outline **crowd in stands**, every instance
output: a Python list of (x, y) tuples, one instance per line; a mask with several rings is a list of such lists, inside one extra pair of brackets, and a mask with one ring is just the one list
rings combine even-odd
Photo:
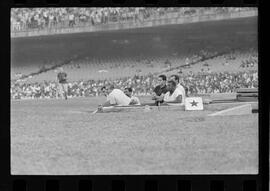
[(256, 56), (252, 56), (254, 55), (251, 56), (247, 59), (242, 61), (241, 65), (240, 66), (240, 67), (245, 68), (253, 67), (258, 64), (258, 57)]
[[(208, 93), (223, 93), (234, 92), (238, 88), (251, 88), (258, 87), (258, 74), (255, 70), (253, 71), (225, 72), (203, 72), (195, 73), (191, 72), (184, 74), (180, 75), (181, 82), (184, 86), (188, 88), (188, 94), (192, 95)], [(141, 76), (135, 75), (132, 77), (127, 77), (115, 80), (92, 80), (84, 81), (68, 82), (68, 97), (84, 97), (99, 96), (101, 93), (101, 87), (108, 84), (114, 84), (117, 88), (123, 89), (126, 87), (132, 87), (134, 91), (135, 95), (140, 96), (147, 95), (151, 95), (153, 89), (156, 83), (156, 77), (152, 74)], [(11, 99), (24, 99), (47, 98), (57, 98), (58, 96), (57, 92), (58, 84), (55, 82), (31, 83), (15, 81), (11, 83)]]
[(144, 20), (155, 19), (159, 19), (163, 17), (172, 13), (177, 13), (178, 17), (184, 16), (188, 16), (206, 14), (221, 13), (241, 11), (252, 9), (247, 7), (243, 8), (227, 7), (205, 8), (186, 8), (188, 7), (180, 8), (176, 7), (168, 8), (142, 8), (144, 7), (137, 8), (131, 7), (133, 8), (15, 8), (11, 9), (11, 32), (22, 31), (26, 31), (56, 28), (71, 27), (95, 25), (116, 22), (132, 21), (143, 22)]
[(234, 72), (236, 73), (228, 72), (218, 72), (214, 73), (208, 72), (201, 72), (196, 74), (192, 73), (189, 73), (183, 80), (183, 85), (187, 87), (188, 87), (189, 91), (190, 94), (194, 94), (215, 93), (230, 93), (235, 92), (237, 88), (253, 88), (258, 87), (258, 75), (257, 71), (243, 71), (239, 72)]

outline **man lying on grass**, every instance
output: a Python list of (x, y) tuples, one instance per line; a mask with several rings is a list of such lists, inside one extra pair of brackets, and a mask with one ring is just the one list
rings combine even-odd
[(125, 106), (138, 104), (137, 100), (129, 97), (121, 90), (114, 87), (113, 85), (108, 85), (110, 86), (102, 87), (101, 89), (107, 98), (106, 102), (105, 102), (101, 105), (99, 105), (99, 108), (111, 106)]
[(125, 95), (127, 95), (130, 99), (131, 97), (131, 103), (133, 103), (135, 105), (141, 105), (140, 102), (139, 98), (132, 95), (133, 93), (132, 88), (130, 87), (126, 87), (124, 90)]

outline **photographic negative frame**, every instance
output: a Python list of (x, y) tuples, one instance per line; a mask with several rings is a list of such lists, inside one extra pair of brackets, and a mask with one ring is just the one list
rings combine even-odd
[[(224, 189), (233, 190), (241, 189), (246, 190), (260, 190), (263, 188), (268, 188), (268, 156), (269, 133), (268, 132), (268, 118), (267, 95), (264, 89), (266, 89), (266, 82), (263, 67), (261, 64), (261, 56), (263, 51), (261, 47), (263, 43), (259, 37), (258, 42), (259, 61), (258, 70), (260, 80), (258, 89), (259, 93), (259, 126), (258, 133), (259, 137), (258, 142), (259, 151), (258, 166), (258, 173), (252, 174), (203, 174), (196, 173), (194, 174), (164, 174), (160, 173), (156, 174), (149, 174), (129, 175), (125, 174), (119, 175), (106, 175), (107, 173), (100, 175), (89, 174), (69, 176), (60, 175), (56, 176), (30, 175), (15, 175), (11, 174), (11, 158), (10, 116), (11, 110), (10, 105), (5, 104), (5, 108), (2, 112), (2, 117), (5, 121), (5, 127), (1, 131), (1, 145), (2, 151), (6, 154), (3, 154), (5, 161), (0, 165), (5, 177), (3, 184), (1, 181), (0, 188), (8, 190), (45, 189), (49, 190), (52, 189), (60, 190), (64, 189), (79, 190), (85, 188), (92, 188), (92, 190), (101, 190), (110, 189), (114, 190), (118, 189), (125, 190), (164, 190), (168, 188), (172, 190), (182, 189), (193, 190), (201, 189), (226, 190)], [(2, 14), (6, 20), (5, 24), (6, 26), (1, 33), (7, 48), (3, 49), (2, 54), (5, 61), (11, 63), (10, 53), (11, 47), (9, 36), (10, 37), (9, 8), (14, 7), (49, 7), (53, 6), (62, 7), (75, 7), (80, 6), (76, 2), (68, 4), (63, 3), (53, 4), (29, 2), (23, 3), (18, 4), (14, 3), (7, 3), (1, 6)], [(199, 3), (191, 2), (183, 5), (188, 7), (205, 6), (223, 7), (230, 6), (258, 6), (261, 4), (243, 3), (236, 4), (236, 1), (232, 4), (224, 2), (220, 4), (205, 4), (205, 2)], [(167, 4), (162, 2), (155, 4), (144, 2), (146, 6), (182, 6), (182, 3), (172, 4)], [(94, 2), (90, 4), (83, 4), (83, 6), (109, 6), (112, 4), (106, 3)], [(258, 35), (260, 38), (262, 31), (260, 21), (261, 17), (258, 10)], [(136, 3), (126, 3), (118, 6), (137, 6)], [(4, 95), (5, 99), (11, 99), (5, 93)], [(7, 82), (4, 87), (10, 88)], [(262, 158), (266, 156), (267, 158)]]

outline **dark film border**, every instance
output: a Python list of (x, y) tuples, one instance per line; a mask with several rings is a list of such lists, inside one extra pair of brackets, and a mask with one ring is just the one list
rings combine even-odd
[[(46, 190), (75, 190), (86, 191), (106, 190), (131, 191), (140, 190), (151, 191), (174, 190), (180, 191), (213, 190), (217, 191), (234, 190), (240, 190), (247, 191), (252, 190), (256, 191), (269, 189), (269, 177), (268, 173), (269, 167), (268, 160), (269, 152), (269, 124), (267, 123), (269, 120), (268, 100), (266, 80), (266, 70), (263, 70), (263, 51), (266, 51), (262, 47), (263, 42), (262, 38), (263, 34), (262, 25), (262, 2), (258, 3), (258, 0), (166, 0), (140, 0), (136, 1), (128, 0), (112, 0), (108, 1), (92, 0), (16, 0), (11, 1), (5, 0), (1, 2), (1, 16), (2, 24), (0, 37), (2, 42), (1, 53), (1, 60), (2, 66), (8, 72), (3, 72), (1, 76), (3, 82), (2, 100), (6, 99), (7, 101), (3, 101), (1, 105), (1, 118), (2, 124), (0, 130), (0, 148), (1, 152), (0, 163), (0, 171), (1, 175), (0, 190), (6, 191), (11, 190), (17, 191)], [(35, 6), (44, 7), (101, 6), (191, 6), (195, 7), (200, 6), (259, 6), (259, 32), (258, 46), (259, 54), (259, 102), (260, 106), (259, 121), (259, 175), (144, 175), (110, 176), (106, 175), (92, 176), (16, 176), (10, 175), (10, 99), (9, 94), (10, 64), (10, 8), (15, 7), (37, 7)]]
[(129, 175), (131, 176), (112, 176), (103, 175), (99, 176), (27, 176), (29, 177), (20, 176), (12, 177), (12, 191), (33, 191), (37, 190), (48, 191), (62, 191), (66, 190), (83, 191), (97, 191), (101, 190), (112, 191), (133, 191), (137, 190), (152, 191), (164, 191), (168, 190), (177, 191), (197, 191), (201, 190), (218, 191), (234, 191), (238, 190), (245, 191), (258, 191), (262, 190), (262, 184), (260, 179), (255, 175), (210, 175), (180, 176), (176, 175), (172, 176), (168, 175), (152, 175), (148, 176), (144, 175), (135, 176)]

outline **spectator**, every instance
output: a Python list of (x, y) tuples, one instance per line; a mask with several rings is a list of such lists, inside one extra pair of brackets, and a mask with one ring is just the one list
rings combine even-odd
[(69, 26), (72, 27), (73, 27), (75, 23), (74, 16), (72, 13), (69, 15)]

